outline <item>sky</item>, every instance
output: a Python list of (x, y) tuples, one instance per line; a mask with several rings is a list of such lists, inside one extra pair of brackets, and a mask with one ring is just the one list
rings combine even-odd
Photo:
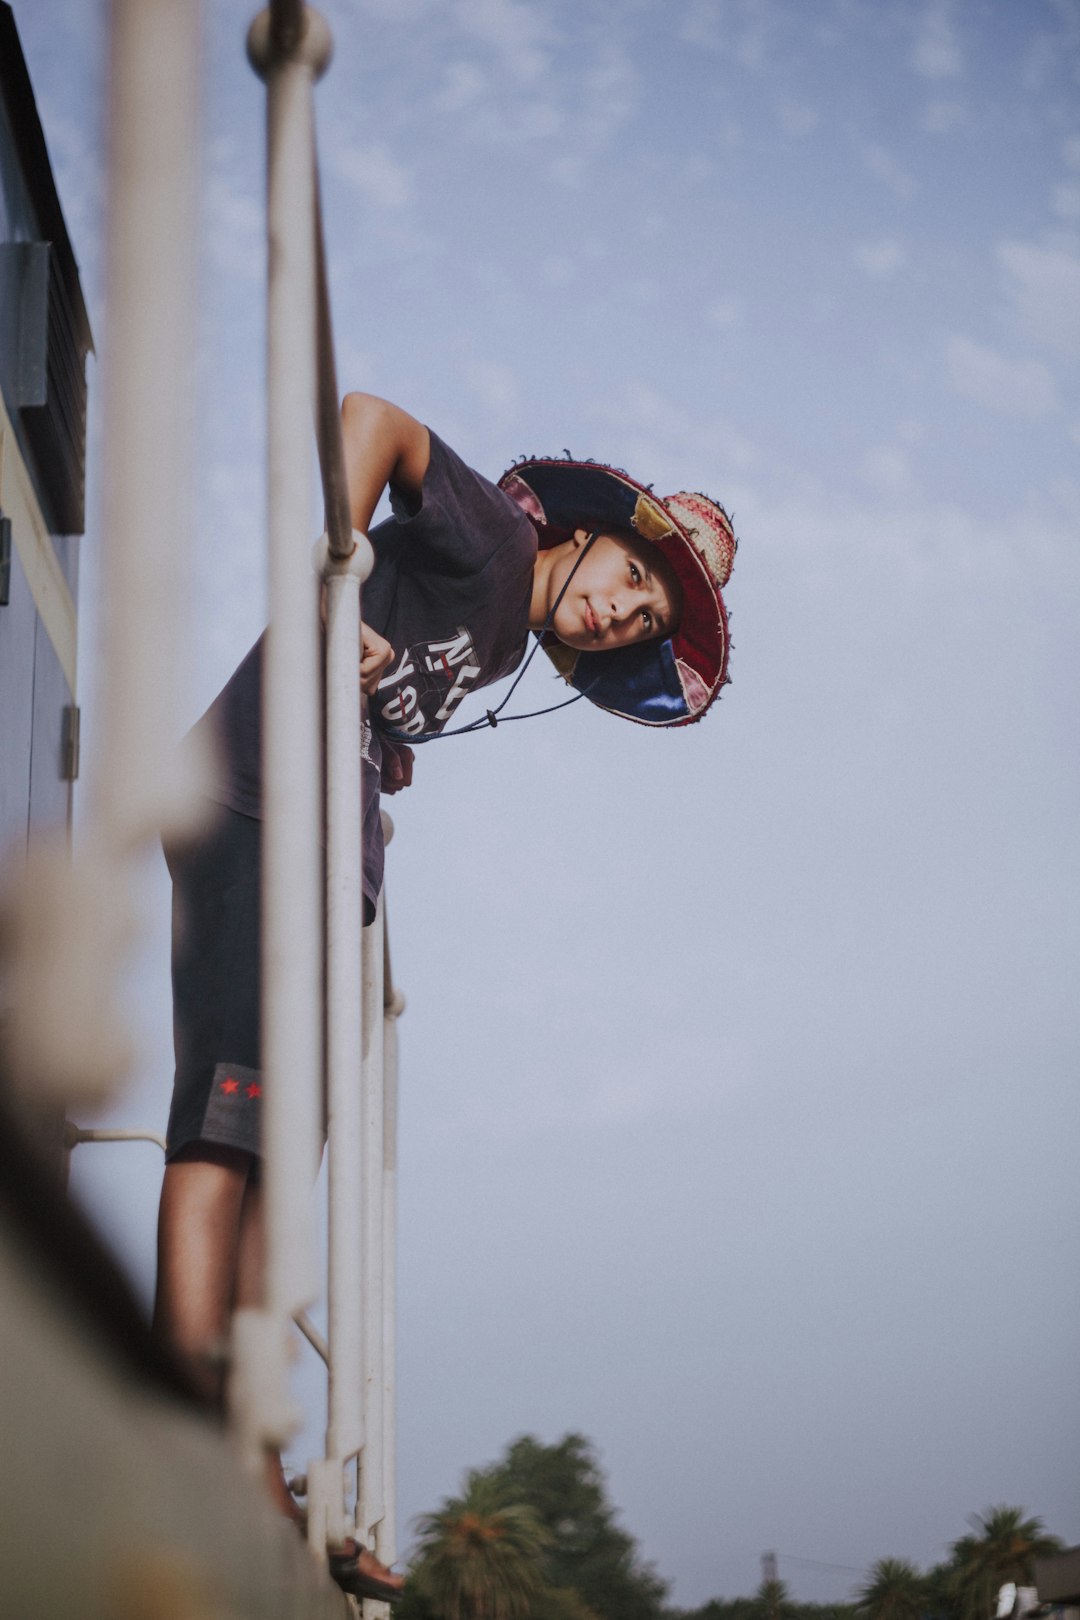
[[(884, 1554), (930, 1565), (989, 1503), (1023, 1504), (1070, 1544), (1080, 1540), (1077, 1260), (1078, 654), (1080, 574), (1080, 3), (1062, 0), (325, 0), (337, 52), (316, 98), (340, 381), (401, 403), (492, 478), (521, 453), (595, 456), (659, 490), (704, 489), (733, 510), (740, 546), (730, 586), (733, 685), (702, 724), (666, 734), (635, 728), (587, 706), (423, 752), (411, 791), (395, 800), (387, 889), (401, 1019), (400, 1512), (406, 1524), (522, 1432), (593, 1439), (622, 1521), (683, 1605), (753, 1590), (767, 1548), (798, 1598), (839, 1599)], [(262, 90), (243, 57), (249, 5), (205, 0), (198, 470), (184, 723), (196, 719), (262, 627), (264, 596)], [(96, 330), (101, 335), (105, 12), (89, 0), (15, 0), (15, 10)], [(145, 932), (128, 991), (143, 1043), (137, 1075), (107, 1118), (163, 1129), (171, 1083), (167, 875), (147, 859)], [(150, 1147), (80, 1147), (73, 1182), (149, 1297), (159, 1165)], [(97, 515), (83, 551), (82, 698), (92, 747)], [(523, 709), (559, 695), (535, 665), (521, 692)], [(92, 437), (99, 434), (105, 352), (91, 370)]]

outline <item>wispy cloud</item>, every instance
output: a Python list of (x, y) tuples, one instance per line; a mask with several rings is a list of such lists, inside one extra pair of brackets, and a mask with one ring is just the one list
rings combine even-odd
[(950, 9), (946, 4), (938, 3), (927, 7), (920, 18), (911, 57), (912, 66), (921, 77), (933, 81), (955, 77), (963, 72), (963, 61), (950, 15)]
[(489, 88), (489, 77), (474, 62), (457, 61), (447, 64), (444, 70), (442, 87), (434, 99), (434, 105), (440, 112), (455, 113), (472, 106)]
[(927, 134), (940, 135), (949, 134), (966, 124), (968, 115), (965, 103), (955, 98), (936, 98), (927, 103), (920, 121), (922, 130)]
[(731, 56), (745, 69), (758, 70), (765, 66), (774, 39), (783, 25), (783, 20), (771, 0), (739, 0), (722, 6), (715, 0), (690, 0), (678, 29), (680, 39), (693, 46)]
[(333, 161), (338, 173), (361, 193), (367, 201), (377, 207), (387, 209), (402, 209), (412, 200), (413, 186), (409, 171), (391, 152), (385, 144), (377, 143), (370, 145), (339, 148), (334, 154)]
[(1032, 35), (1022, 56), (1019, 67), (1020, 82), (1030, 93), (1042, 95), (1059, 82), (1063, 66), (1072, 81), (1071, 88), (1075, 93), (1077, 51), (1080, 46), (1080, 13), (1071, 0), (1051, 0), (1038, 13), (1040, 25)]
[(515, 408), (520, 397), (520, 386), (517, 374), (509, 365), (501, 362), (475, 360), (468, 363), (464, 373), (466, 382), (471, 392), (481, 403), (492, 411), (504, 415)]
[(518, 0), (458, 0), (453, 10), (454, 19), (462, 32), (484, 45), (498, 57), (502, 66), (519, 85), (534, 84), (546, 75), (550, 66), (550, 53), (555, 31), (543, 7), (536, 3), (525, 4)]
[(583, 85), (585, 114), (590, 134), (595, 138), (608, 139), (633, 116), (637, 109), (640, 92), (640, 74), (623, 47), (609, 40), (601, 47), (596, 58), (585, 71)]
[(855, 245), (853, 256), (856, 266), (873, 279), (886, 279), (895, 274), (905, 261), (905, 251), (899, 240), (891, 236)]
[(443, 0), (351, 0), (352, 5), (360, 12), (374, 20), (416, 23), (431, 16), (441, 8)]
[(266, 273), (266, 247), (264, 209), (261, 198), (256, 198), (233, 173), (229, 148), (222, 148), (215, 156), (214, 167), (203, 188), (201, 204), (204, 227), (203, 241), (211, 262), (218, 270), (251, 280), (262, 280)]
[(886, 186), (899, 201), (911, 202), (919, 190), (919, 183), (889, 151), (878, 143), (869, 143), (862, 150), (863, 163), (867, 172)]
[(604, 432), (605, 440), (614, 445), (613, 458), (645, 471), (637, 474), (669, 489), (704, 486), (731, 507), (741, 505), (741, 498), (734, 488), (735, 479), (745, 476), (760, 460), (755, 446), (733, 422), (719, 418), (708, 418), (663, 394), (650, 383), (632, 379), (614, 396), (597, 402), (591, 413)]
[(1070, 222), (1080, 219), (1080, 182), (1066, 181), (1058, 184), (1052, 189), (1051, 204), (1054, 214), (1059, 218)]
[(802, 138), (813, 132), (819, 121), (819, 112), (817, 108), (805, 102), (785, 99), (777, 106), (777, 115), (782, 131), (793, 138)]
[(1013, 417), (1038, 418), (1050, 413), (1058, 406), (1054, 378), (1046, 365), (1033, 360), (1012, 360), (963, 336), (954, 334), (947, 341), (946, 360), (950, 384), (957, 394), (972, 399), (993, 414)]
[(995, 256), (1006, 274), (1008, 290), (1016, 306), (1023, 330), (1037, 344), (1070, 359), (1080, 358), (1080, 257), (1061, 248), (1020, 241), (1008, 241), (998, 245)]
[(721, 52), (725, 44), (725, 32), (718, 8), (711, 0), (690, 0), (679, 27), (679, 36), (681, 40), (696, 47)]
[(563, 255), (550, 255), (540, 262), (540, 275), (550, 286), (566, 286), (575, 279), (576, 271), (572, 258)]
[(86, 139), (86, 131), (61, 103), (51, 104), (43, 98), (40, 110), (43, 126), (47, 130), (49, 154), (55, 173), (66, 225), (80, 261), (84, 278), (84, 294), (92, 307), (101, 294), (104, 275), (103, 253), (106, 186), (99, 147)]
[(726, 295), (715, 300), (706, 307), (705, 320), (710, 325), (722, 329), (735, 327), (742, 324), (744, 316), (744, 308), (742, 300), (732, 295)]
[(862, 479), (870, 488), (887, 497), (894, 498), (907, 494), (913, 483), (910, 455), (905, 447), (895, 444), (882, 444), (870, 448), (864, 455), (861, 469)]

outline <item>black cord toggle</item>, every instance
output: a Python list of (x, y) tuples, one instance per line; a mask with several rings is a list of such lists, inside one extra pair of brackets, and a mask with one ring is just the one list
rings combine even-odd
[[(556, 611), (566, 593), (575, 574), (600, 532), (594, 530), (588, 537), (580, 554), (575, 561), (555, 600), (540, 631), (536, 632), (533, 644), (516, 673), (509, 689), (502, 698), (496, 710), (486, 709), (485, 714), (486, 722), (492, 729), (498, 726), (498, 715), (511, 699), (541, 645), (544, 634), (551, 629)], [(417, 745), (462, 735), (482, 729), (485, 719), (478, 718), (461, 726), (448, 730), (417, 735), (409, 735), (383, 727), (383, 734), (391, 740), (413, 745)], [(538, 717), (577, 702), (588, 693), (579, 690), (574, 696), (561, 703), (523, 714), (504, 716), (507, 722)], [(595, 678), (590, 687), (596, 684)]]

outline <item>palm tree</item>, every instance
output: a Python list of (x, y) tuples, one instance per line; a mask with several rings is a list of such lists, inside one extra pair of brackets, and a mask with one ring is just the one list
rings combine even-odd
[(856, 1610), (867, 1620), (919, 1620), (926, 1613), (927, 1597), (924, 1577), (911, 1562), (898, 1558), (886, 1557), (877, 1561), (871, 1568), (868, 1581), (859, 1591), (856, 1602)]
[(413, 1572), (419, 1587), (440, 1620), (526, 1620), (533, 1600), (544, 1590), (544, 1558), (550, 1536), (530, 1506), (508, 1502), (498, 1482), (475, 1470), (467, 1474), (462, 1495), (445, 1501), (441, 1509), (418, 1520), (419, 1541)]
[(923, 1577), (925, 1613), (932, 1620), (962, 1620), (954, 1565), (950, 1560), (931, 1567)]
[(764, 1579), (753, 1597), (756, 1620), (787, 1620), (792, 1608), (789, 1592), (784, 1581), (777, 1579)]
[(994, 1613), (998, 1591), (1006, 1582), (1031, 1585), (1034, 1560), (1061, 1550), (1060, 1540), (1046, 1533), (1042, 1520), (1036, 1517), (1024, 1517), (1025, 1509), (999, 1504), (970, 1519), (975, 1534), (962, 1537), (952, 1545), (952, 1576), (963, 1620), (988, 1620)]

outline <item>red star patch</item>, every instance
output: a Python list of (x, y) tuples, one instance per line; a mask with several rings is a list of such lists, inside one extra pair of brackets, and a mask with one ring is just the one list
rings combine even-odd
[(246, 1096), (250, 1099), (260, 1097), (262, 1093), (262, 1089), (261, 1085), (253, 1081), (245, 1088), (246, 1092)]
[(222, 1092), (229, 1095), (235, 1094), (239, 1089), (239, 1082), (235, 1079), (230, 1077), (223, 1080), (221, 1088)]

